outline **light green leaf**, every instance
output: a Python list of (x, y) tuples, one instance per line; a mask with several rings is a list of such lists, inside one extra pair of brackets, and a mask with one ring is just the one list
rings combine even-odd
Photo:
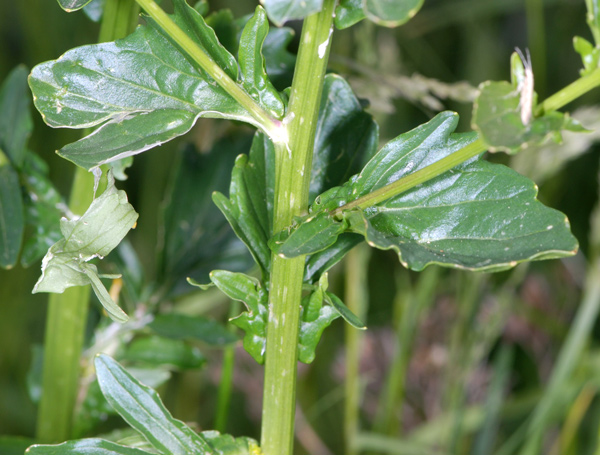
[(586, 0), (587, 12), (587, 22), (589, 26), (597, 46), (600, 45), (600, 4), (598, 0)]
[[(4, 163), (0, 163), (0, 267), (7, 268), (11, 268), (16, 264), (21, 246), (24, 229), (24, 213), (22, 197), (18, 174), (4, 157)], [(0, 162), (4, 156), (0, 150)]]
[(0, 87), (0, 151), (4, 152), (10, 159), (13, 165), (16, 169), (20, 170), (24, 160), (26, 151), (25, 146), (33, 127), (33, 123), (30, 111), (30, 94), (27, 85), (27, 69), (23, 66), (19, 66), (12, 70), (9, 74)]
[(42, 275), (34, 287), (33, 292), (53, 292), (62, 293), (67, 287), (91, 284), (98, 298), (112, 318), (123, 322), (128, 318), (113, 301), (99, 279), (96, 267), (86, 262), (98, 257), (102, 258), (111, 252), (119, 243), (136, 222), (138, 215), (128, 202), (126, 194), (114, 187), (114, 179), (109, 171), (107, 188), (102, 195), (95, 199), (82, 217), (68, 221), (65, 217), (61, 221), (61, 231), (64, 237), (51, 247), (42, 262)]
[(149, 455), (149, 452), (134, 448), (124, 446), (108, 441), (100, 439), (84, 439), (80, 440), (70, 441), (56, 445), (34, 445), (28, 448), (25, 453), (29, 455)]
[(226, 434), (221, 434), (216, 431), (204, 431), (201, 434), (211, 445), (215, 450), (215, 454), (222, 455), (263, 455), (263, 453), (256, 441), (247, 437), (242, 437), (234, 438), (233, 436)]
[(226, 327), (214, 320), (201, 317), (197, 317), (174, 313), (158, 314), (148, 326), (151, 330), (160, 335), (174, 339), (180, 339), (199, 340), (211, 346), (223, 346), (238, 342), (238, 337), (230, 332)]
[(186, 343), (181, 340), (161, 337), (156, 335), (147, 337), (137, 338), (128, 345), (122, 359), (129, 361), (157, 367), (163, 367), (167, 365), (180, 369), (194, 369), (202, 367), (206, 361), (199, 349)]
[(282, 25), (287, 21), (295, 19), (302, 19), (309, 15), (321, 11), (323, 0), (261, 0), (261, 2), (264, 6), (271, 21), (278, 26)]
[(336, 8), (336, 15), (334, 20), (335, 24), (338, 29), (345, 29), (363, 20), (366, 16), (363, 6), (363, 0), (341, 0)]
[(324, 290), (320, 287), (307, 296), (302, 301), (302, 308), (300, 318), (300, 323), (298, 345), (298, 360), (304, 363), (310, 363), (314, 360), (316, 347), (321, 337), (324, 330), (330, 325), (332, 321), (339, 317), (339, 313), (331, 306), (327, 305), (323, 306), (323, 302)]
[(269, 26), (264, 9), (258, 5), (253, 16), (246, 24), (241, 35), (238, 53), (239, 63), (241, 71), (242, 86), (262, 107), (276, 117), (279, 118), (283, 117), (285, 113), (285, 106), (278, 92), (272, 85), (267, 76), (265, 63), (262, 51), (263, 44), (269, 32)]
[[(278, 237), (278, 243), (271, 242), (275, 252), (292, 251), (296, 254), (312, 254), (325, 244), (316, 231), (322, 231), (329, 236), (343, 223), (349, 223), (347, 231), (362, 234), (371, 246), (382, 249), (394, 249), (405, 266), (420, 271), (430, 263), (473, 270), (499, 270), (511, 267), (522, 261), (562, 257), (574, 254), (577, 248), (577, 242), (570, 232), (568, 221), (562, 213), (546, 207), (536, 200), (537, 189), (534, 183), (504, 166), (490, 163), (475, 158), (429, 181), (364, 211), (358, 210), (344, 212), (342, 222), (329, 215), (330, 228), (324, 225), (329, 211), (424, 167), (471, 143), (476, 137), (472, 134), (452, 134), (458, 121), (457, 114), (446, 112), (440, 114), (429, 122), (391, 141), (366, 165), (361, 174), (353, 178), (342, 187), (332, 189), (319, 197), (311, 209), (308, 219), (320, 216), (321, 223), (298, 223), (289, 237), (291, 245), (287, 245), (283, 235)], [(308, 242), (291, 242), (296, 239), (312, 239)], [(303, 230), (309, 231), (301, 235), (293, 231)]]
[(583, 38), (575, 35), (573, 42), (575, 51), (581, 56), (584, 67), (579, 73), (583, 76), (588, 75), (599, 67), (600, 59), (600, 48), (593, 46), (590, 42)]
[(161, 453), (175, 455), (187, 455), (196, 453), (207, 454), (215, 453), (203, 437), (195, 433), (181, 421), (174, 419), (164, 405), (155, 391), (141, 384), (114, 360), (102, 354), (96, 357), (95, 364), (99, 385), (106, 399), (128, 424), (139, 432)]
[(365, 324), (343, 303), (341, 299), (331, 292), (327, 292), (325, 295), (325, 298), (333, 307), (343, 319), (355, 328), (363, 330), (367, 328)]
[[(522, 103), (530, 98), (530, 94), (524, 94), (521, 86), (524, 76), (523, 63), (517, 53), (513, 53), (511, 59), (512, 75), (513, 83), (488, 81), (481, 84), (479, 88), (480, 92), (474, 103), (472, 122), (473, 129), (479, 132), (481, 138), (486, 144), (490, 152), (503, 151), (513, 154), (534, 145), (539, 145), (551, 138), (558, 143), (561, 139), (560, 130), (579, 131), (584, 131), (580, 124), (566, 114), (555, 112), (548, 113), (540, 117), (533, 118), (525, 124), (521, 113)], [(535, 111), (536, 94), (531, 94), (533, 102), (531, 107)]]
[(65, 11), (70, 12), (76, 11), (82, 8), (92, 1), (93, 0), (58, 0), (59, 5), (65, 10)]
[(422, 6), (424, 0), (363, 0), (366, 16), (372, 21), (380, 25), (388, 27), (394, 27), (403, 24), (412, 18), (419, 10)]
[[(132, 35), (118, 41), (72, 49), (57, 60), (40, 64), (34, 68), (29, 79), (36, 106), (51, 127), (83, 128), (98, 127), (92, 134), (58, 151), (60, 155), (87, 169), (118, 159), (139, 153), (188, 132), (199, 116), (223, 118), (245, 121), (259, 127), (255, 120), (223, 89), (174, 44), (157, 24), (148, 18), (147, 25), (138, 27)], [(237, 63), (231, 54), (220, 45), (212, 29), (206, 25), (203, 18), (183, 0), (175, 0), (175, 13), (171, 17), (186, 33), (200, 45), (219, 66), (235, 80), (238, 76)]]

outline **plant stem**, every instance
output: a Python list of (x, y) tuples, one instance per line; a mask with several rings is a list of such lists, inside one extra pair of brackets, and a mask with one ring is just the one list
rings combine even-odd
[(535, 115), (540, 116), (546, 113), (557, 110), (593, 89), (600, 86), (600, 69), (597, 69), (588, 75), (584, 76), (570, 84), (548, 98), (536, 108)]
[[(312, 164), (312, 156), (321, 95), (330, 46), (335, 0), (325, 0), (322, 11), (307, 18), (303, 26), (296, 68), (292, 85), (288, 114), (289, 145), (276, 143), (276, 173), (274, 219), (273, 231), (278, 232), (292, 223), (293, 217), (308, 212), (308, 194)], [(288, 260), (273, 254), (270, 279), (269, 314), (266, 345), (261, 444), (264, 455), (291, 455), (293, 448), (298, 330), (305, 257), (301, 256)]]
[(152, 0), (135, 0), (156, 23), (203, 69), (233, 98), (248, 111), (262, 129), (276, 142), (280, 137), (284, 127), (279, 120), (273, 118), (260, 106), (249, 95), (191, 38)]
[[(67, 289), (63, 294), (51, 294), (49, 300), (44, 347), (44, 360), (42, 376), (42, 394), (38, 410), (36, 435), (39, 442), (58, 442), (71, 438), (73, 413), (77, 395), (80, 369), (80, 360), (87, 318), (90, 294), (89, 286), (80, 286)], [(137, 6), (133, 0), (107, 0), (99, 40), (109, 40), (121, 38), (134, 28), (133, 16), (137, 15)], [(69, 209), (76, 214), (83, 214), (92, 202), (94, 183), (94, 175), (80, 168), (76, 169), (69, 200)], [(123, 25), (126, 19), (128, 29)]]

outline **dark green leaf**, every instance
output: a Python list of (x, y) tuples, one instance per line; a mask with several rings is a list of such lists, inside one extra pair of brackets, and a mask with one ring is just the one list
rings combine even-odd
[(198, 348), (189, 345), (183, 341), (174, 339), (157, 336), (151, 336), (149, 337), (137, 338), (128, 345), (123, 356), (124, 360), (140, 363), (147, 365), (158, 367), (169, 365), (179, 369), (193, 369), (202, 367), (206, 360)]
[(26, 149), (25, 145), (31, 133), (33, 127), (33, 123), (30, 111), (30, 94), (27, 85), (27, 78), (28, 70), (23, 66), (18, 66), (8, 75), (0, 88), (0, 150), (7, 154), (16, 169), (20, 169), (24, 161)]
[(7, 268), (11, 268), (16, 264), (21, 246), (24, 228), (24, 213), (21, 189), (18, 174), (8, 162), (0, 150), (0, 267)]
[(195, 433), (181, 421), (174, 419), (165, 407), (155, 391), (141, 384), (115, 361), (109, 357), (102, 354), (96, 357), (95, 364), (99, 385), (104, 395), (113, 408), (134, 428), (144, 436), (156, 449), (165, 454), (180, 455), (187, 455), (195, 453), (212, 453), (210, 445), (199, 435)]
[(4, 455), (22, 455), (28, 447), (32, 445), (35, 441), (31, 439), (23, 437), (11, 436), (0, 436), (0, 452)]
[(216, 321), (200, 317), (186, 316), (188, 315), (173, 313), (168, 313), (155, 316), (157, 317), (150, 323), (148, 327), (158, 334), (167, 337), (175, 339), (186, 339), (199, 340), (214, 346), (222, 346), (236, 342), (238, 338), (224, 327)]
[(82, 8), (92, 1), (93, 0), (58, 0), (59, 5), (66, 11), (68, 12), (72, 12), (78, 10)]
[(274, 177), (274, 149), (272, 143), (262, 134), (257, 134), (253, 141), (249, 157), (241, 154), (236, 160), (232, 173), (229, 199), (219, 192), (213, 193), (213, 201), (222, 212), (238, 237), (246, 244), (256, 262), (260, 266), (264, 278), (268, 277), (270, 267), (271, 253), (267, 245), (268, 238), (270, 237), (272, 221)]
[(339, 4), (336, 8), (335, 24), (338, 29), (345, 29), (357, 23), (366, 17), (363, 7), (363, 0), (341, 0)]
[(304, 280), (308, 282), (315, 282), (324, 273), (336, 264), (355, 246), (362, 242), (365, 239), (359, 235), (351, 233), (344, 233), (339, 236), (334, 244), (326, 249), (310, 255), (307, 260), (306, 264)]
[(274, 23), (279, 26), (283, 25), (286, 21), (296, 19), (302, 19), (309, 15), (321, 11), (323, 0), (261, 0), (269, 16), (269, 19)]
[(229, 176), (236, 155), (247, 150), (250, 144), (250, 138), (247, 134), (241, 135), (230, 134), (216, 142), (208, 153), (199, 153), (193, 146), (188, 146), (178, 157), (174, 173), (171, 179), (165, 202), (162, 217), (163, 246), (159, 262), (159, 281), (167, 294), (171, 294), (189, 290), (185, 277), (190, 276), (201, 282), (207, 282), (209, 272), (215, 268), (224, 268), (236, 271), (248, 270), (252, 264), (252, 259), (242, 244), (228, 227), (227, 222), (221, 215), (218, 208), (213, 204), (211, 196), (213, 191), (225, 191), (228, 187)]
[[(403, 264), (417, 271), (432, 263), (474, 270), (499, 270), (513, 266), (522, 261), (561, 257), (574, 254), (578, 244), (570, 232), (568, 222), (563, 214), (547, 207), (536, 200), (537, 190), (534, 183), (504, 166), (490, 163), (475, 158), (429, 181), (364, 211), (360, 210), (345, 212), (343, 218), (349, 225), (349, 231), (362, 234), (372, 247), (396, 250)], [(326, 212), (388, 184), (464, 147), (475, 139), (474, 134), (452, 134), (458, 121), (457, 114), (445, 112), (440, 114), (428, 123), (400, 136), (389, 143), (367, 164), (359, 176), (353, 178), (342, 187), (331, 190), (320, 196), (311, 208), (310, 219), (321, 212)], [(314, 223), (299, 224), (296, 230), (309, 230), (301, 236), (293, 232), (288, 239), (309, 239), (314, 235), (314, 240), (287, 245), (281, 236), (275, 250), (278, 255), (282, 248), (300, 254), (310, 254), (321, 248), (325, 242), (318, 238)], [(322, 215), (318, 231), (328, 232), (335, 231), (335, 227), (322, 226), (328, 215)], [(329, 216), (331, 225), (342, 224)]]
[[(138, 27), (132, 35), (115, 42), (81, 47), (69, 51), (59, 59), (41, 64), (34, 68), (29, 80), (35, 99), (36, 106), (50, 126), (76, 128), (99, 127), (93, 134), (63, 148), (59, 153), (66, 158), (87, 169), (118, 159), (140, 153), (187, 132), (200, 116), (227, 118), (245, 121), (260, 127), (236, 101), (174, 44), (158, 25), (148, 18), (148, 25)], [(173, 20), (193, 39), (233, 78), (237, 81), (238, 69), (237, 62), (219, 43), (212, 29), (206, 25), (203, 18), (183, 0), (176, 0)]]
[[(221, 9), (216, 11), (215, 11), (206, 17), (206, 24), (214, 30), (219, 41), (231, 55), (237, 55), (239, 43), (240, 24), (235, 19), (230, 9)], [(207, 11), (210, 5), (206, 4), (205, 3)], [(204, 16), (206, 14), (200, 13)]]
[(267, 74), (275, 87), (281, 90), (291, 86), (292, 78), (296, 60), (296, 56), (289, 52), (287, 48), (294, 36), (294, 30), (290, 28), (284, 27), (278, 28), (272, 27), (264, 42), (262, 51), (265, 61)]
[(53, 245), (48, 251), (42, 263), (42, 275), (35, 286), (33, 292), (53, 292), (62, 293), (67, 287), (90, 284), (101, 302), (111, 317), (122, 322), (127, 320), (127, 316), (112, 300), (100, 280), (95, 266), (87, 262), (97, 257), (103, 258), (114, 249), (136, 222), (138, 215), (128, 202), (125, 192), (115, 189), (113, 176), (109, 173), (109, 183), (103, 194), (94, 200), (84, 215), (74, 220), (62, 219), (60, 225), (63, 238)]
[(84, 439), (82, 440), (70, 441), (56, 445), (35, 445), (28, 448), (26, 452), (29, 455), (148, 455), (151, 453), (138, 449), (124, 446), (108, 441), (100, 439)]
[(472, 123), (473, 129), (479, 132), (481, 138), (492, 152), (503, 151), (510, 153), (515, 153), (533, 145), (540, 145), (550, 138), (558, 142), (561, 138), (560, 130), (584, 131), (580, 124), (566, 114), (554, 112), (526, 121), (527, 114), (522, 113), (523, 109), (530, 109), (522, 104), (533, 97), (531, 109), (535, 110), (535, 94), (525, 94), (523, 85), (523, 63), (518, 55), (514, 53), (511, 59), (513, 83), (487, 81), (479, 86), (480, 92), (474, 103)]
[(404, 23), (411, 19), (419, 10), (423, 4), (423, 0), (363, 0), (366, 16), (372, 21), (380, 25), (388, 27), (395, 27)]
[(362, 330), (366, 329), (366, 325), (341, 301), (341, 299), (334, 294), (329, 292), (325, 293), (325, 298), (333, 307), (344, 320), (354, 327)]
[(332, 306), (327, 305), (323, 307), (323, 299), (326, 287), (326, 283), (323, 288), (318, 288), (302, 300), (302, 308), (300, 318), (300, 323), (298, 345), (298, 360), (304, 363), (310, 363), (314, 360), (316, 347), (321, 337), (323, 332), (339, 315)]

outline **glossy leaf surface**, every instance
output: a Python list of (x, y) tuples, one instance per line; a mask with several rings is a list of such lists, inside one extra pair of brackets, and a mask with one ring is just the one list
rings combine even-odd
[(323, 0), (261, 0), (269, 16), (269, 19), (274, 23), (279, 26), (290, 20), (297, 19), (302, 19), (309, 15), (321, 11)]
[[(51, 127), (83, 128), (98, 127), (92, 134), (61, 149), (59, 154), (80, 166), (89, 169), (114, 160), (139, 153), (186, 133), (200, 116), (235, 119), (260, 126), (237, 102), (168, 38), (156, 23), (149, 19), (147, 25), (138, 27), (132, 35), (115, 42), (82, 47), (70, 50), (57, 60), (40, 64), (33, 69), (29, 80), (36, 106)], [(206, 25), (201, 15), (183, 0), (175, 0), (175, 13), (170, 17), (189, 36), (235, 81), (238, 77), (238, 65), (234, 58), (218, 41), (212, 29)]]
[(100, 439), (84, 439), (82, 440), (70, 441), (56, 445), (35, 445), (28, 448), (26, 453), (32, 455), (148, 455), (148, 452), (135, 448), (123, 446), (112, 442)]
[(58, 0), (59, 5), (66, 11), (68, 12), (72, 12), (78, 10), (82, 8), (92, 1), (93, 0)]
[(210, 345), (217, 346), (222, 346), (236, 342), (239, 339), (222, 325), (215, 321), (201, 317), (195, 317), (182, 314), (171, 313), (157, 315), (148, 327), (157, 334), (174, 339), (180, 339), (199, 340)]
[(310, 209), (312, 213), (288, 233), (284, 231), (269, 242), (276, 253), (288, 256), (312, 253), (337, 239), (335, 226), (324, 227), (326, 219), (341, 230), (362, 234), (371, 246), (382, 249), (395, 249), (402, 263), (413, 270), (421, 270), (430, 263), (474, 270), (498, 270), (510, 267), (527, 260), (562, 257), (574, 254), (577, 248), (577, 242), (570, 232), (568, 222), (562, 213), (546, 207), (536, 200), (537, 189), (532, 182), (504, 166), (482, 161), (478, 158), (472, 159), (429, 181), (364, 211), (358, 210), (344, 212), (342, 221), (335, 220), (329, 211), (426, 166), (471, 143), (476, 137), (472, 134), (452, 134), (458, 121), (457, 114), (446, 112), (440, 114), (429, 122), (391, 141), (368, 163), (360, 174), (341, 187), (335, 188), (320, 196)]
[(372, 21), (380, 25), (390, 27), (394, 27), (403, 24), (412, 18), (419, 10), (422, 6), (424, 0), (363, 0), (364, 4), (364, 9), (367, 17)]
[(341, 0), (336, 8), (336, 16), (334, 20), (337, 28), (341, 29), (345, 29), (357, 23), (366, 17), (363, 7), (363, 0)]
[(30, 111), (30, 94), (27, 85), (27, 69), (23, 66), (18, 66), (8, 75), (0, 88), (0, 150), (5, 153), (9, 157), (12, 164), (16, 169), (20, 169), (23, 163), (26, 151), (25, 146), (33, 127), (33, 123)]
[[(7, 268), (12, 268), (17, 262), (23, 236), (24, 226), (24, 213), (22, 197), (18, 174), (6, 160), (4, 163), (0, 163), (0, 267)], [(0, 161), (4, 158), (0, 155)]]
[(108, 255), (119, 243), (136, 222), (138, 215), (128, 202), (126, 194), (115, 187), (113, 178), (109, 172), (109, 184), (103, 194), (95, 199), (83, 216), (77, 219), (69, 220), (65, 218), (61, 219), (60, 228), (64, 238), (55, 243), (48, 251), (42, 262), (42, 275), (35, 286), (33, 292), (53, 292), (62, 293), (67, 287), (91, 284), (98, 298), (106, 310), (113, 319), (124, 322), (128, 317), (113, 301), (101, 282), (95, 265), (88, 263), (91, 259)]
[(550, 138), (559, 143), (561, 139), (560, 130), (579, 131), (584, 131), (580, 124), (567, 115), (557, 112), (552, 112), (536, 118), (532, 118), (527, 124), (523, 122), (522, 103), (532, 99), (533, 103), (532, 107), (534, 111), (536, 95), (524, 93), (525, 88), (521, 86), (523, 75), (523, 64), (515, 52), (511, 58), (512, 72), (512, 84), (505, 81), (496, 82), (492, 81), (484, 82), (479, 88), (480, 92), (474, 103), (472, 123), (473, 129), (479, 132), (481, 138), (492, 152), (503, 151), (514, 154), (533, 145), (540, 145)]
[(107, 400), (128, 424), (139, 432), (161, 453), (176, 455), (186, 455), (196, 453), (213, 453), (209, 444), (199, 435), (195, 433), (181, 421), (174, 419), (164, 405), (155, 391), (141, 384), (114, 360), (105, 355), (98, 355), (95, 360), (95, 365), (100, 387)]

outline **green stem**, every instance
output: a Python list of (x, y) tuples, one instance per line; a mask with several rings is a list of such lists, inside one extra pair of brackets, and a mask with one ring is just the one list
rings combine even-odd
[[(330, 46), (335, 0), (325, 0), (322, 11), (307, 18), (303, 26), (296, 68), (291, 90), (288, 119), (289, 145), (276, 143), (276, 172), (274, 222), (274, 231), (278, 232), (292, 223), (292, 217), (307, 213), (313, 149), (321, 95)], [(261, 446), (265, 455), (291, 455), (293, 447), (298, 330), (305, 258), (301, 256), (288, 260), (273, 254), (270, 280), (269, 307), (265, 361), (265, 375), (263, 403)]]
[[(71, 437), (73, 413), (77, 397), (80, 368), (80, 358), (83, 344), (89, 304), (89, 286), (68, 288), (63, 294), (52, 294), (49, 299), (44, 346), (44, 363), (42, 375), (42, 394), (38, 410), (36, 436), (39, 441), (50, 442), (64, 441)], [(132, 18), (137, 15), (137, 6), (133, 0), (107, 0), (105, 7), (100, 36), (101, 41), (121, 38), (134, 28), (135, 23)], [(77, 167), (69, 200), (69, 209), (76, 214), (83, 214), (92, 202), (94, 179), (92, 174)], [(127, 22), (128, 29), (123, 25)]]
[(156, 23), (203, 69), (233, 98), (254, 118), (259, 126), (276, 142), (282, 139), (282, 133), (284, 129), (280, 121), (273, 118), (245, 92), (195, 41), (191, 38), (152, 0), (135, 0)]
[[(345, 324), (346, 358), (345, 393), (344, 428), (344, 437), (346, 446), (345, 455), (359, 455), (355, 443), (355, 439), (360, 429), (359, 419), (362, 391), (360, 373), (360, 362), (363, 332), (356, 329), (349, 324)], [(371, 250), (364, 242), (349, 252), (346, 258), (345, 300), (349, 309), (364, 322), (368, 305), (368, 292), (367, 275), (368, 261)]]
[[(486, 145), (480, 138), (465, 147), (450, 155), (426, 167), (404, 177), (375, 191), (337, 208), (331, 214), (336, 218), (340, 218), (343, 211), (359, 208), (364, 209), (375, 205), (404, 192), (445, 172), (486, 150)], [(556, 93), (537, 106), (535, 113), (536, 117), (555, 111), (600, 85), (600, 68), (588, 75), (582, 77)]]

